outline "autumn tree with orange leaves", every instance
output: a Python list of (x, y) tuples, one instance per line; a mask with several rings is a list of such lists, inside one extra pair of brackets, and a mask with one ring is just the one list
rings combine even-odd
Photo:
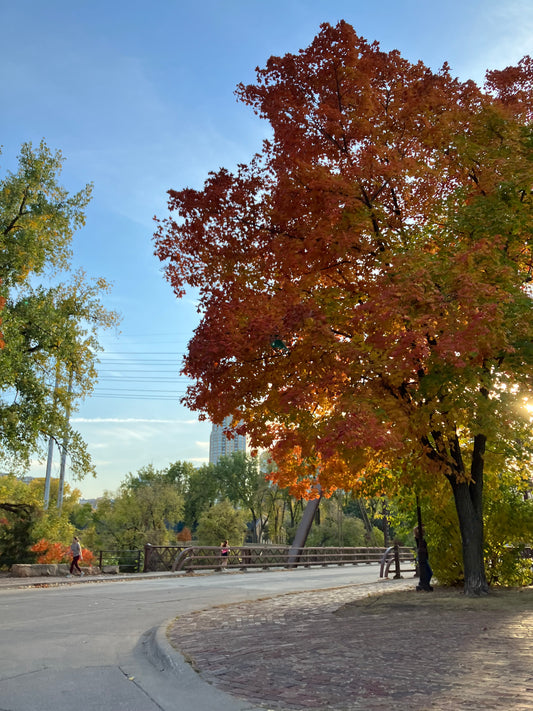
[(270, 123), (273, 135), (246, 166), (210, 173), (202, 190), (169, 190), (169, 218), (160, 221), (155, 237), (156, 252), (178, 297), (189, 287), (199, 289), (202, 319), (189, 345), (183, 371), (194, 380), (184, 400), (189, 407), (216, 422), (232, 414), (257, 447), (269, 447), (277, 465), (276, 482), (311, 497), (318, 482), (327, 494), (338, 488), (369, 493), (392, 492), (398, 483), (409, 484), (417, 477), (445, 477), (453, 493), (462, 537), (465, 591), (474, 596), (488, 591), (483, 558), (483, 475), (486, 460), (502, 443), (519, 453), (519, 437), (529, 415), (520, 406), (530, 389), (533, 372), (533, 322), (530, 283), (533, 268), (531, 219), (533, 64), (528, 56), (515, 67), (488, 73), (485, 87), (453, 79), (446, 64), (438, 73), (364, 40), (344, 21), (333, 27), (326, 23), (307, 50), (272, 58), (257, 73), (257, 84), (237, 87), (237, 97)]

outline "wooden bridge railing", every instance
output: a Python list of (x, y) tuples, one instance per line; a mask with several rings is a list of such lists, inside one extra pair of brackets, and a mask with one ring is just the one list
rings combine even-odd
[[(376, 563), (380, 564), (380, 577), (388, 577), (390, 568), (394, 563), (395, 577), (400, 577), (400, 564), (411, 563), (414, 567), (414, 555), (412, 549), (405, 547), (393, 546), (389, 548), (379, 547), (333, 547), (299, 548), (295, 556), (294, 549), (287, 546), (247, 546), (245, 547), (232, 547), (225, 566), (229, 569), (246, 569), (250, 568), (263, 569), (278, 567), (286, 568), (337, 565), (352, 565)], [(190, 570), (222, 569), (222, 556), (218, 547), (194, 546), (176, 552), (171, 571)]]
[(187, 546), (154, 546), (147, 543), (144, 547), (144, 559), (143, 572), (170, 571), (176, 557), (179, 553), (187, 548)]

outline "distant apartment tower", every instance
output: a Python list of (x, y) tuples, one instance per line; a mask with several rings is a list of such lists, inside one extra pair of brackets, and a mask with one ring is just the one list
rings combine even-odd
[(217, 463), (221, 457), (229, 455), (234, 452), (242, 451), (247, 452), (247, 441), (245, 435), (235, 434), (232, 439), (228, 439), (224, 433), (224, 430), (231, 429), (231, 417), (226, 417), (221, 425), (213, 425), (210, 439), (209, 462), (213, 464)]

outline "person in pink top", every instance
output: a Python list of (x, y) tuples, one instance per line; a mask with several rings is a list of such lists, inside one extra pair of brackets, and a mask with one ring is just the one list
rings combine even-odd
[(221, 547), (221, 553), (222, 559), (221, 566), (224, 570), (227, 566), (230, 549), (227, 540), (224, 540), (221, 544), (220, 549)]

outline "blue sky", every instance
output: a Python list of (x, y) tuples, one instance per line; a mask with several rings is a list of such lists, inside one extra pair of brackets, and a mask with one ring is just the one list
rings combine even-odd
[[(198, 319), (193, 294), (177, 302), (163, 277), (152, 247), (153, 215), (165, 216), (168, 188), (201, 187), (208, 171), (248, 161), (269, 129), (235, 99), (234, 88), (240, 82), (253, 82), (257, 65), (263, 67), (269, 56), (295, 52), (309, 44), (323, 22), (349, 21), (366, 40), (377, 40), (384, 50), (398, 49), (407, 58), (437, 69), (447, 60), (454, 75), (482, 82), (485, 68), (503, 68), (533, 51), (533, 3), (529, 0), (447, 0), (441, 3), (404, 0), (370, 3), (359, 0), (210, 0), (188, 4), (184, 0), (128, 1), (19, 0), (0, 7), (2, 35), (0, 143), (3, 147), (0, 171), (14, 168), (21, 143), (45, 139), (50, 148), (61, 150), (66, 160), (61, 182), (72, 192), (93, 181), (94, 191), (85, 228), (76, 235), (74, 264), (93, 276), (103, 276), (114, 284), (105, 304), (122, 315), (120, 333), (104, 334), (99, 383), (93, 397), (85, 401), (72, 419), (88, 443), (99, 475), (76, 484), (86, 498), (116, 489), (125, 475), (151, 463), (159, 469), (178, 459), (200, 464), (208, 460), (209, 427), (178, 402), (186, 385), (178, 375), (180, 360)], [(44, 463), (33, 463), (32, 475), (44, 475)]]

